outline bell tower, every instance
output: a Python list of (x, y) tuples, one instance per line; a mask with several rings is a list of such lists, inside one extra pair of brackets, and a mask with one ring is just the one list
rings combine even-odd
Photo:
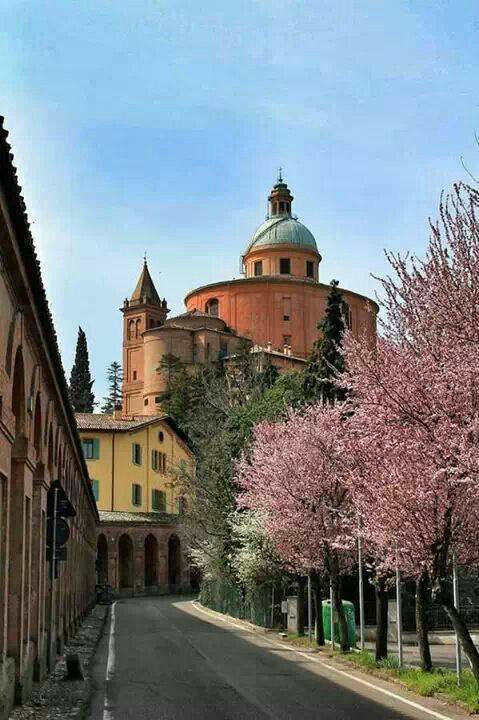
[(131, 298), (125, 300), (121, 309), (123, 316), (123, 415), (136, 415), (143, 414), (144, 359), (143, 336), (144, 331), (163, 325), (169, 311), (166, 300), (160, 299), (150, 274), (145, 256), (143, 268)]
[(294, 199), (287, 185), (283, 180), (282, 175), (282, 168), (279, 168), (278, 178), (268, 198), (269, 204), (269, 216), (272, 217), (280, 215), (291, 216), (291, 208), (293, 199)]

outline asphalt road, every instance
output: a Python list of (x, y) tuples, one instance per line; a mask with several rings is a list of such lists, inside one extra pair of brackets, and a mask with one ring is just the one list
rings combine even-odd
[(240, 624), (210, 615), (190, 601), (168, 597), (132, 599), (114, 603), (110, 625), (99, 646), (94, 671), (95, 690), (89, 720), (263, 720), (267, 719), (387, 720), (435, 718), (439, 720), (465, 718), (463, 714), (449, 709), (433, 700), (423, 700), (374, 678), (332, 666), (313, 655), (287, 647), (274, 636), (253, 632)]

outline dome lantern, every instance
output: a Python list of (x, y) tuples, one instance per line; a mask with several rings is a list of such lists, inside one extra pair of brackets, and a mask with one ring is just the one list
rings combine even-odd
[(273, 187), (268, 197), (269, 207), (269, 217), (281, 215), (291, 215), (291, 209), (293, 198), (289, 189), (282, 176), (282, 168), (280, 167), (276, 184)]

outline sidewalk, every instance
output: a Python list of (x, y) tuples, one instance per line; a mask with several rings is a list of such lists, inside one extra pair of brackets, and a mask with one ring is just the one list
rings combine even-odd
[[(430, 646), (432, 659), (434, 666), (455, 669), (455, 646), (447, 644), (440, 645), (436, 644)], [(409, 645), (403, 645), (403, 656), (405, 664), (414, 665), (420, 665), (419, 654), (419, 650), (417, 646)], [(388, 640), (388, 656), (397, 656), (397, 642)], [(365, 642), (365, 649), (374, 653), (375, 646), (374, 642)], [(469, 667), (468, 662), (463, 653), (463, 668)]]

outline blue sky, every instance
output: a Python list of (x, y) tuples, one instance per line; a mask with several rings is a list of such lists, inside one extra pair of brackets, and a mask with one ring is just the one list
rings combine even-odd
[(294, 211), (313, 232), (323, 257), (319, 275), (324, 283), (335, 277), (346, 287), (373, 296), (377, 284), (370, 276), (387, 272), (382, 248), (422, 252), (427, 240), (427, 217), (435, 214), (440, 190), (466, 176), (459, 159), (463, 155), (472, 171), (479, 174), (479, 152), (473, 133), (479, 122), (479, 8), (469, 0), (357, 0), (196, 1), (182, 0), (0, 0), (0, 111), (6, 118), (68, 376), (72, 362), (78, 324), (86, 330), (97, 397), (105, 394), (105, 366), (121, 356), (121, 302), (133, 290), (146, 248), (154, 281), (174, 313), (182, 312), (184, 294), (197, 285), (238, 276), (239, 255), (257, 225), (264, 219), (267, 194), (280, 164), (296, 199)]

